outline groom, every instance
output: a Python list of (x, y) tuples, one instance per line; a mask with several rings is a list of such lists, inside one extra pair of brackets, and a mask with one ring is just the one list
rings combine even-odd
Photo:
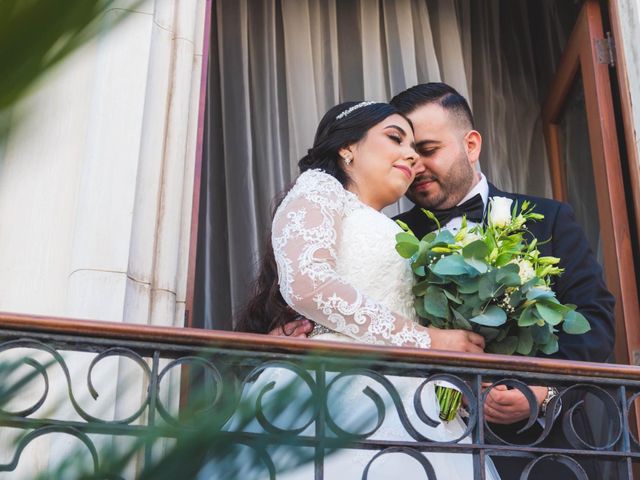
[[(611, 355), (614, 341), (614, 299), (604, 284), (602, 270), (591, 251), (581, 227), (576, 223), (571, 208), (566, 204), (552, 200), (499, 191), (476, 169), (482, 145), (481, 134), (474, 129), (473, 116), (466, 100), (453, 88), (443, 83), (428, 83), (414, 86), (394, 97), (391, 102), (413, 122), (417, 152), (420, 156), (416, 177), (407, 194), (417, 206), (395, 218), (406, 222), (419, 238), (436, 227), (419, 209), (425, 208), (435, 212), (443, 227), (457, 231), (465, 214), (469, 221), (482, 221), (489, 196), (502, 196), (517, 200), (520, 205), (526, 199), (536, 206), (535, 211), (544, 215), (544, 220), (529, 224), (530, 232), (541, 241), (551, 239), (539, 247), (541, 255), (560, 257), (560, 265), (566, 272), (555, 281), (554, 290), (560, 303), (576, 304), (577, 308), (590, 322), (591, 331), (583, 335), (569, 335), (559, 332), (559, 351), (552, 357), (573, 360), (603, 362)], [(541, 427), (537, 424), (525, 432), (518, 434), (529, 415), (529, 404), (520, 391), (494, 388), (488, 397), (485, 406), (485, 416), (493, 431), (510, 443), (531, 443), (539, 437)], [(503, 480), (518, 479), (528, 460), (494, 456), (494, 460)], [(556, 421), (550, 435), (540, 446), (565, 448), (569, 445), (561, 430), (560, 421)], [(529, 478), (547, 480), (558, 477), (558, 464), (540, 464)], [(285, 326), (285, 333), (303, 337), (313, 328), (306, 319)], [(557, 392), (544, 386), (531, 386), (541, 408)], [(576, 422), (587, 422), (583, 411), (575, 417)], [(597, 478), (591, 471), (589, 478)]]
[[(510, 197), (520, 205), (524, 199), (535, 205), (535, 211), (544, 215), (544, 220), (527, 225), (532, 235), (541, 241), (551, 240), (539, 246), (541, 255), (560, 257), (560, 266), (566, 270), (555, 282), (553, 288), (560, 303), (577, 305), (577, 309), (590, 321), (591, 331), (583, 335), (570, 335), (559, 332), (559, 351), (551, 357), (574, 360), (604, 362), (611, 354), (614, 342), (614, 299), (607, 289), (603, 280), (602, 269), (594, 257), (582, 228), (576, 222), (571, 208), (566, 204), (552, 200), (499, 191), (477, 169), (482, 143), (481, 134), (474, 129), (473, 116), (466, 100), (453, 88), (443, 83), (428, 83), (415, 86), (395, 96), (391, 102), (413, 122), (419, 169), (407, 195), (417, 206), (395, 218), (405, 222), (420, 239), (436, 226), (422, 213), (421, 208), (433, 211), (439, 219), (442, 226), (454, 231), (460, 228), (462, 214), (472, 221), (481, 222), (490, 196)], [(489, 393), (485, 407), (485, 417), (499, 436), (512, 443), (530, 443), (537, 439), (541, 431), (538, 424), (522, 434), (517, 433), (529, 415), (528, 402), (518, 390), (493, 390)], [(493, 457), (503, 480), (519, 477), (527, 459)], [(557, 420), (549, 437), (540, 447), (569, 447)], [(537, 468), (529, 478), (558, 478), (557, 464), (547, 463), (546, 468)], [(547, 387), (531, 386), (540, 407), (558, 392)], [(585, 465), (590, 470), (594, 465)], [(586, 417), (582, 415), (586, 427)]]

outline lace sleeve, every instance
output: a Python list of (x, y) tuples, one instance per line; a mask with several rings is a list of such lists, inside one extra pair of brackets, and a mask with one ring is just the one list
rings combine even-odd
[(405, 345), (429, 348), (430, 338), (426, 329), (405, 318), (394, 314), (387, 308), (364, 294), (341, 278), (335, 271), (336, 253), (335, 247), (341, 222), (350, 204), (357, 201), (336, 179), (323, 172), (313, 171), (302, 174), (277, 211), (273, 222), (272, 242), (278, 270), (280, 290), (286, 302), (294, 309), (308, 318), (333, 330), (349, 336), (359, 341), (372, 344)]

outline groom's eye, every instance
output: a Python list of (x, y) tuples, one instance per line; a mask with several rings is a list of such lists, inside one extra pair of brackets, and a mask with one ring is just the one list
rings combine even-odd
[(417, 151), (417, 152), (420, 156), (427, 157), (432, 156), (437, 150), (437, 148), (419, 148)]

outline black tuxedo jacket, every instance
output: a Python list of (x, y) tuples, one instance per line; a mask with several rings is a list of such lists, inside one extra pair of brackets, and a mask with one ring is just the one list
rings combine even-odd
[[(602, 270), (591, 250), (584, 232), (575, 219), (572, 208), (568, 204), (548, 199), (504, 192), (489, 184), (489, 197), (498, 196), (510, 198), (522, 205), (523, 200), (528, 200), (535, 205), (535, 212), (545, 215), (543, 221), (527, 223), (529, 230), (540, 242), (550, 239), (546, 244), (538, 246), (542, 255), (560, 257), (560, 267), (565, 269), (564, 273), (555, 279), (554, 290), (559, 301), (564, 304), (575, 304), (577, 308), (590, 322), (591, 330), (584, 335), (571, 335), (559, 332), (559, 351), (550, 357), (574, 360), (600, 362), (606, 361), (612, 353), (614, 342), (614, 299), (604, 283)], [(538, 438), (540, 431), (537, 425), (526, 432), (516, 434), (525, 422), (509, 425), (490, 425), (501, 438), (513, 443), (531, 443)], [(394, 218), (406, 223), (419, 238), (429, 233), (426, 217), (418, 206)], [(503, 480), (520, 478), (520, 474), (528, 461), (519, 458), (493, 457)], [(541, 446), (562, 448), (568, 446), (558, 418), (550, 434)], [(529, 478), (535, 479), (564, 478), (557, 476), (559, 465), (547, 463), (543, 468), (537, 468)], [(584, 410), (574, 417), (576, 427), (582, 438), (589, 439), (591, 432)], [(591, 478), (599, 478), (597, 464), (582, 463)], [(565, 409), (579, 398), (562, 398)]]

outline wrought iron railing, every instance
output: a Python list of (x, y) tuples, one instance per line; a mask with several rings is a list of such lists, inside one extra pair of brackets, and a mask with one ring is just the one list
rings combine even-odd
[[(366, 478), (387, 461), (382, 457), (411, 457), (415, 463), (415, 478), (448, 478), (438, 466), (442, 459), (433, 453), (449, 453), (444, 462), (467, 463), (474, 479), (490, 478), (493, 463), (519, 462), (517, 476), (501, 478), (532, 478), (546, 467), (566, 473), (552, 478), (633, 478), (634, 464), (640, 463), (640, 449), (635, 418), (640, 395), (640, 367), (394, 348), (380, 348), (347, 343), (333, 343), (197, 330), (41, 318), (0, 314), (0, 361), (19, 358), (34, 374), (39, 393), (28, 398), (19, 395), (0, 407), (0, 428), (17, 429), (25, 433), (12, 445), (3, 445), (1, 450), (13, 452), (10, 460), (0, 465), (0, 471), (13, 472), (25, 459), (20, 455), (35, 438), (56, 432), (71, 435), (85, 448), (97, 472), (103, 462), (100, 438), (117, 436), (145, 439), (139, 444), (143, 463), (157, 462), (158, 443), (165, 437), (176, 439), (198, 427), (183, 415), (188, 409), (187, 394), (193, 400), (199, 385), (205, 385), (205, 411), (198, 418), (217, 418), (207, 429), (224, 438), (225, 445), (237, 444), (256, 451), (265, 478), (278, 478), (280, 468), (293, 458), (310, 461), (296, 471), (312, 479), (332, 478), (330, 470), (351, 454), (361, 470), (355, 478)], [(112, 414), (102, 417), (86, 407), (88, 394), (95, 399), (111, 383), (108, 377), (96, 382), (94, 373), (101, 363), (116, 357), (131, 361), (139, 373), (135, 380), (144, 393), (133, 411), (121, 418)], [(504, 429), (484, 422), (484, 403), (489, 392), (500, 385), (521, 390), (531, 401), (529, 418), (523, 422), (522, 442), (503, 436)], [(427, 393), (434, 381), (445, 380), (462, 390), (467, 417), (443, 437)], [(561, 394), (550, 403), (541, 423), (537, 406), (527, 385), (557, 386)], [(282, 379), (286, 380), (287, 408), (269, 405), (269, 396), (276, 394)], [(63, 384), (62, 407), (46, 407), (53, 383)], [(596, 422), (588, 430), (578, 424), (578, 412), (586, 405)], [(170, 390), (169, 375), (182, 374), (182, 408), (177, 412), (179, 389)], [(561, 429), (565, 442), (551, 446), (546, 438)], [(287, 457), (276, 451), (278, 444), (303, 453)], [(86, 362), (86, 378), (78, 377), (75, 362)], [(255, 407), (253, 411), (233, 411), (240, 404)], [(11, 380), (7, 374), (0, 384), (9, 388)], [(193, 390), (185, 389), (187, 373)], [(215, 464), (208, 464), (211, 476), (215, 473)]]

